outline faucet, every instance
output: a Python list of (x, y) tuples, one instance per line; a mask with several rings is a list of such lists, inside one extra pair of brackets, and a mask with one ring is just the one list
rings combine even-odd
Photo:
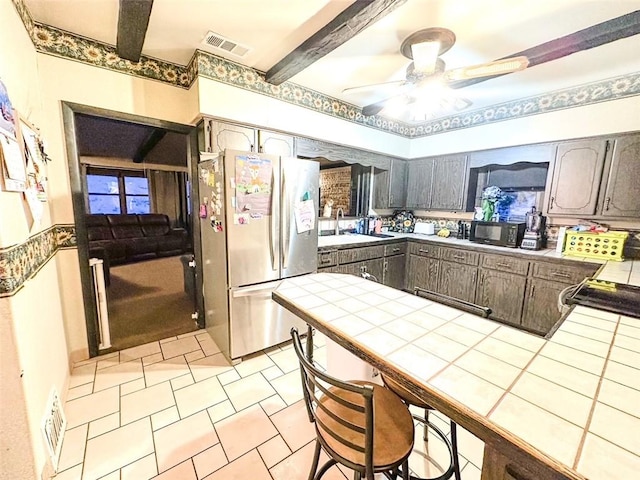
[(344, 213), (342, 208), (338, 208), (336, 211), (336, 218), (335, 235), (340, 235), (340, 231), (339, 218), (341, 214), (342, 218), (343, 220), (344, 218)]

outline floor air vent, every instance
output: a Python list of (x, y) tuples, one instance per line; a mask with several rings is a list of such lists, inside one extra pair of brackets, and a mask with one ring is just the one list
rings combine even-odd
[(57, 471), (64, 433), (66, 428), (66, 419), (62, 408), (62, 404), (59, 396), (55, 388), (51, 391), (47, 405), (45, 415), (42, 422), (42, 430), (51, 460), (54, 471)]
[(250, 50), (249, 48), (215, 33), (210, 31), (206, 36), (202, 43), (215, 49), (240, 57), (244, 57)]

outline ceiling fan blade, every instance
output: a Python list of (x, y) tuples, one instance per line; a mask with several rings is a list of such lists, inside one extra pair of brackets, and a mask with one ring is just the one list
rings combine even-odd
[(367, 105), (363, 107), (362, 112), (363, 116), (369, 116), (378, 114), (385, 106), (387, 102), (391, 97), (372, 104)]
[(392, 81), (373, 84), (364, 85), (355, 87), (346, 88), (342, 90), (342, 94), (350, 94), (369, 91), (370, 90), (379, 89), (383, 89), (391, 87), (396, 87), (401, 86), (407, 82), (404, 80), (395, 80), (397, 81)]
[(529, 64), (529, 59), (525, 56), (517, 56), (483, 64), (454, 69), (444, 72), (444, 79), (449, 82), (485, 77), (501, 75), (526, 69)]

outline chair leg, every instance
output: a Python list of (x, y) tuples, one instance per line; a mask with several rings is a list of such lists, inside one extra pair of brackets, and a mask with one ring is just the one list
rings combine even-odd
[(454, 469), (455, 480), (461, 480), (461, 476), (460, 471), (458, 450), (457, 443), (457, 426), (455, 422), (451, 421), (450, 425), (451, 431), (451, 438), (453, 455)]
[(408, 459), (407, 459), (403, 462), (402, 467), (402, 476), (403, 480), (409, 480), (410, 478), (409, 468), (408, 463)]
[(316, 439), (315, 450), (313, 460), (311, 468), (309, 475), (308, 480), (314, 480), (316, 471), (318, 466), (321, 450), (321, 446), (320, 442)]
[(429, 410), (425, 408), (425, 413), (424, 415), (425, 421), (423, 425), (423, 440), (424, 442), (428, 442), (428, 428), (429, 414)]

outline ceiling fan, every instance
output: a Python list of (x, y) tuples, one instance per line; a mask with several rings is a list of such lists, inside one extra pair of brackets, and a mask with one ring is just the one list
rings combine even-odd
[[(400, 51), (404, 57), (414, 60), (407, 66), (405, 79), (401, 80), (361, 86), (344, 89), (343, 93), (347, 94), (379, 88), (398, 87), (398, 93), (379, 102), (365, 106), (362, 112), (365, 116), (374, 115), (378, 113), (384, 108), (394, 103), (411, 104), (430, 95), (436, 95), (435, 90), (442, 92), (442, 86), (451, 85), (458, 81), (484, 77), (493, 77), (525, 69), (530, 63), (526, 56), (509, 57), (482, 64), (446, 70), (444, 61), (439, 57), (450, 49), (454, 44), (456, 40), (455, 34), (450, 30), (443, 28), (433, 27), (420, 30), (408, 36), (401, 44)], [(449, 95), (446, 101), (449, 107), (460, 110), (470, 105), (468, 100), (458, 100)]]

